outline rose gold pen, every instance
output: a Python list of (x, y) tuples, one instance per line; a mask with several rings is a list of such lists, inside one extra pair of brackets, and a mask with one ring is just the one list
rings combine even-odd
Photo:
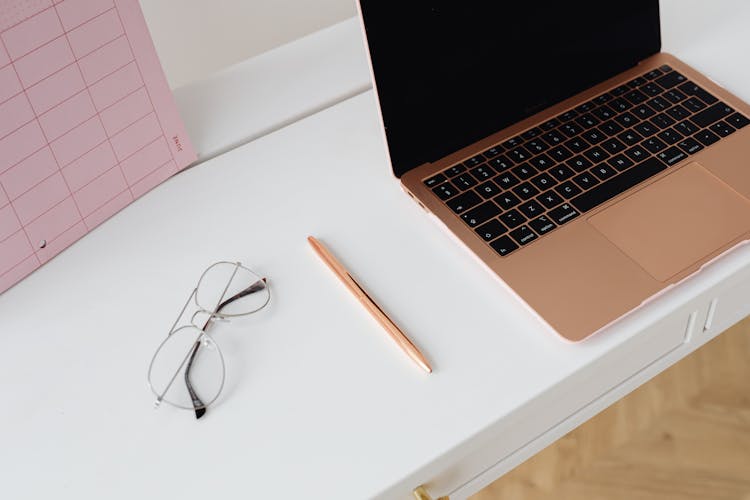
[(308, 235), (308, 241), (318, 255), (349, 290), (381, 325), (405, 353), (417, 364), (428, 373), (432, 373), (432, 368), (419, 350), (393, 322), (354, 279), (338, 260), (314, 237)]

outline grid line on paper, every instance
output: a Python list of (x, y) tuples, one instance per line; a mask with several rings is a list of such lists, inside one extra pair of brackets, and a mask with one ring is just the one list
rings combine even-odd
[[(167, 137), (164, 131), (163, 126), (159, 117), (156, 113), (156, 118), (162, 132), (162, 134), (166, 141)], [(155, 111), (156, 108), (153, 103), (153, 100), (149, 91), (145, 89), (152, 107)], [(139, 75), (141, 76), (141, 80), (144, 80), (143, 75), (137, 60), (135, 61), (138, 69)], [(128, 42), (131, 52), (135, 53), (133, 49), (132, 44), (128, 37)], [(122, 20), (119, 11), (116, 11), (121, 24), (122, 24)], [(175, 158), (170, 149), (170, 153), (175, 160)]]

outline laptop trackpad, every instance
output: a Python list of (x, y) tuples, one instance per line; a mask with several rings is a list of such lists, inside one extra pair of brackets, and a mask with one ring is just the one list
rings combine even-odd
[(750, 201), (739, 194), (699, 164), (693, 162), (622, 200), (590, 218), (589, 222), (607, 238), (638, 263), (657, 280), (665, 281), (750, 230)]

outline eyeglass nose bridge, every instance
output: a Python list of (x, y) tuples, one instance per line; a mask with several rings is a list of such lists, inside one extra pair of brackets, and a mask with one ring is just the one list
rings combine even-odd
[(197, 310), (192, 314), (190, 322), (192, 325), (200, 329), (204, 329), (211, 322), (228, 322), (231, 320), (220, 313), (214, 312), (202, 308)]

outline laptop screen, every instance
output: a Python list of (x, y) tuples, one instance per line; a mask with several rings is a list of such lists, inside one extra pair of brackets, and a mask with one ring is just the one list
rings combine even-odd
[(361, 7), (394, 173), (397, 177), (426, 162), (434, 161), (538, 112), (627, 69), (660, 50), (660, 34), (658, 0), (631, 0), (613, 5), (599, 1), (523, 1), (513, 2), (466, 0), (457, 1), (417, 0), (394, 2), (379, 0), (360, 0)]

